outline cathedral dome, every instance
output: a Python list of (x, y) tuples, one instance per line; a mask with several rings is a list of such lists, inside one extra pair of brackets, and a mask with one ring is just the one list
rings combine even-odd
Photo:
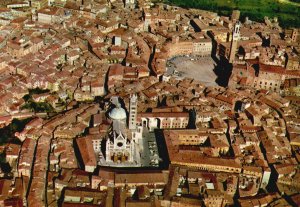
[(126, 119), (127, 115), (126, 116), (126, 112), (123, 108), (119, 107), (117, 107), (113, 109), (109, 112), (109, 116), (111, 119), (118, 120), (122, 120)]

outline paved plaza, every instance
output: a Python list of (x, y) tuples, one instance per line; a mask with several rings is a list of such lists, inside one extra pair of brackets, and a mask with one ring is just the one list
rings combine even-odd
[(217, 85), (216, 81), (217, 77), (213, 70), (216, 64), (212, 58), (211, 57), (183, 56), (179, 56), (181, 57), (176, 57), (169, 60), (167, 64), (167, 73), (168, 75), (172, 75), (179, 78), (187, 77), (190, 78), (200, 81), (207, 86), (217, 86)]

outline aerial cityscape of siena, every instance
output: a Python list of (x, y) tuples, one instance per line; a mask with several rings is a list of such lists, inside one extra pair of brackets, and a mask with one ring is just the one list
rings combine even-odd
[(0, 0), (0, 207), (300, 207), (300, 0)]

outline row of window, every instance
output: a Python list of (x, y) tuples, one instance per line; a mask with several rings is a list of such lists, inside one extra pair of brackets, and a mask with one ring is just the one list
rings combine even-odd
[[(274, 83), (270, 82), (269, 85), (272, 86), (273, 84)], [(264, 82), (260, 81), (260, 85), (264, 84), (262, 83)], [(268, 82), (265, 82), (265, 85), (268, 85)], [(278, 84), (276, 83), (273, 85), (278, 86)], [(255, 84), (253, 85), (256, 85), (256, 81)]]

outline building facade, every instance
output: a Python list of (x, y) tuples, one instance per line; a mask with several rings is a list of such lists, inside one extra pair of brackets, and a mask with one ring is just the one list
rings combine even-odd
[(240, 24), (241, 23), (237, 22), (234, 27), (232, 38), (230, 52), (229, 59), (229, 63), (233, 63), (234, 59), (235, 59), (235, 55), (237, 50), (238, 42), (240, 35)]

